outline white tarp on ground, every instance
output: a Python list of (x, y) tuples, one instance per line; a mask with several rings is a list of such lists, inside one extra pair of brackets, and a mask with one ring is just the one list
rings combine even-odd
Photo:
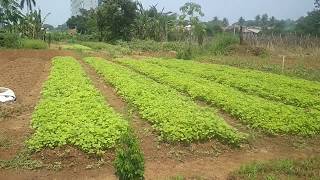
[(0, 102), (3, 103), (13, 101), (17, 100), (16, 99), (16, 97), (14, 93), (11, 89), (0, 87)]

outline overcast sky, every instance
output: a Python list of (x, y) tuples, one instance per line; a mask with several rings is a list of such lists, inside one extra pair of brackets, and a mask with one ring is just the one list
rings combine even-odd
[[(201, 5), (205, 14), (204, 20), (211, 20), (214, 16), (218, 16), (220, 18), (226, 17), (231, 21), (229, 22), (234, 22), (238, 20), (241, 15), (246, 19), (253, 19), (257, 14), (261, 14), (266, 13), (279, 19), (296, 19), (302, 16), (306, 15), (307, 12), (312, 10), (314, 6), (313, 5), (314, 0), (192, 0)], [(51, 13), (46, 22), (55, 26), (65, 23), (68, 18), (69, 18), (71, 13), (70, 8), (70, 0), (37, 0), (37, 7), (42, 9), (43, 14)], [(150, 5), (158, 4), (158, 8), (160, 9), (164, 8), (168, 11), (178, 12), (180, 7), (186, 2), (190, 2), (190, 0), (140, 0), (147, 8)]]

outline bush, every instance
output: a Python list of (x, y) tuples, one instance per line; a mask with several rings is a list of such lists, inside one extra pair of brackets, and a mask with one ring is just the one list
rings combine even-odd
[(10, 33), (0, 33), (0, 47), (7, 48), (20, 48), (21, 46), (21, 39), (20, 39), (18, 34)]
[(120, 180), (143, 180), (144, 178), (144, 158), (142, 153), (139, 148), (139, 144), (138, 141), (135, 136), (132, 131), (130, 131), (121, 137), (120, 141), (120, 145), (117, 149), (115, 162), (114, 163), (116, 171), (116, 175), (118, 176)]
[(45, 42), (41, 40), (31, 39), (23, 39), (21, 42), (22, 47), (21, 45), (21, 47), (25, 49), (46, 49), (48, 48), (48, 44)]
[(214, 39), (210, 49), (211, 49), (211, 52), (215, 55), (227, 55), (232, 49), (232, 45), (239, 43), (239, 39), (235, 36), (230, 34), (223, 33), (218, 35), (214, 38)]
[(178, 59), (191, 60), (192, 58), (192, 49), (191, 47), (187, 47), (185, 48), (181, 48), (177, 53), (176, 58)]

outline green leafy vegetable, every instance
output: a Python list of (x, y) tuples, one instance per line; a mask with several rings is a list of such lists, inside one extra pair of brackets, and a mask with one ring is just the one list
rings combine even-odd
[(35, 130), (34, 134), (27, 144), (30, 149), (38, 151), (46, 147), (52, 148), (57, 146), (72, 145), (76, 146), (85, 151), (91, 153), (97, 153), (109, 148), (113, 148), (116, 144), (118, 140), (128, 129), (128, 124), (119, 114), (115, 113), (113, 109), (106, 104), (104, 98), (92, 84), (87, 77), (80, 64), (74, 59), (70, 57), (57, 57), (53, 59), (53, 68), (48, 80), (45, 84), (42, 94), (42, 98), (33, 115), (32, 122), (32, 126)]
[(105, 80), (115, 86), (119, 93), (123, 98), (137, 107), (142, 117), (154, 124), (154, 128), (159, 132), (161, 137), (165, 140), (172, 141), (184, 141), (188, 142), (196, 140), (202, 140), (215, 137), (232, 144), (238, 145), (244, 138), (243, 134), (238, 132), (227, 124), (224, 120), (208, 109), (202, 108), (193, 102), (191, 99), (181, 95), (175, 90), (164, 85), (158, 83), (146, 77), (121, 66), (98, 58), (85, 58), (85, 61), (98, 71), (97, 72), (101, 74)]
[(210, 81), (204, 78), (198, 77), (191, 74), (181, 72), (172, 68), (168, 68), (143, 61), (135, 61), (122, 59), (120, 62), (127, 66), (152, 78), (161, 83), (166, 84), (180, 91), (188, 93), (192, 98), (203, 100), (208, 102), (214, 104), (254, 128), (260, 128), (266, 132), (273, 134), (283, 133), (305, 135), (314, 135), (320, 133), (320, 112), (316, 110), (305, 110), (305, 109), (288, 105), (278, 102), (271, 101), (263, 98), (247, 94), (231, 87)]

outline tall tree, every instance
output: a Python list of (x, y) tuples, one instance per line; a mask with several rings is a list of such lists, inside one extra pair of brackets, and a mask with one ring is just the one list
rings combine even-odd
[(261, 24), (261, 16), (259, 15), (258, 14), (255, 18), (255, 22), (256, 26), (260, 26)]
[(73, 16), (67, 20), (67, 26), (71, 29), (72, 29), (76, 28), (78, 33), (83, 34), (93, 34), (97, 29), (97, 18), (95, 10), (89, 10), (81, 9), (80, 12), (81, 14), (77, 16)]
[(316, 8), (319, 9), (320, 9), (320, 0), (315, 0), (315, 4), (314, 2)]
[(200, 5), (192, 2), (187, 2), (189, 3), (185, 3), (184, 6), (181, 7), (180, 10), (182, 14), (180, 17), (181, 20), (188, 21), (188, 23), (192, 25), (193, 24), (198, 23), (200, 21), (200, 17), (203, 17), (204, 15), (204, 14)]
[(224, 26), (225, 27), (229, 26), (229, 22), (227, 18), (223, 18), (222, 22)]
[(316, 11), (309, 12), (307, 16), (305, 17), (300, 18), (297, 22), (296, 29), (299, 33), (305, 34), (320, 35), (320, 10), (314, 10)]
[(137, 4), (131, 0), (106, 0), (98, 7), (97, 14), (97, 24), (98, 30), (100, 34), (100, 40), (113, 41), (122, 39), (123, 40), (130, 40), (132, 36), (133, 32), (133, 27), (137, 14)]
[(261, 26), (265, 28), (268, 26), (269, 18), (268, 14), (263, 14), (261, 18)]
[(244, 26), (245, 22), (245, 19), (242, 17), (240, 17), (238, 21), (238, 23), (240, 26)]
[(269, 21), (269, 26), (273, 27), (275, 24), (277, 20), (276, 19), (274, 16), (272, 16)]
[(200, 5), (196, 3), (190, 2), (186, 3), (181, 7), (180, 10), (182, 14), (180, 17), (180, 21), (186, 22), (182, 24), (186, 24), (191, 25), (192, 29), (192, 31), (197, 38), (200, 45), (202, 45), (205, 33), (205, 25), (201, 22), (200, 21), (200, 17), (203, 17), (204, 15), (204, 14)]

